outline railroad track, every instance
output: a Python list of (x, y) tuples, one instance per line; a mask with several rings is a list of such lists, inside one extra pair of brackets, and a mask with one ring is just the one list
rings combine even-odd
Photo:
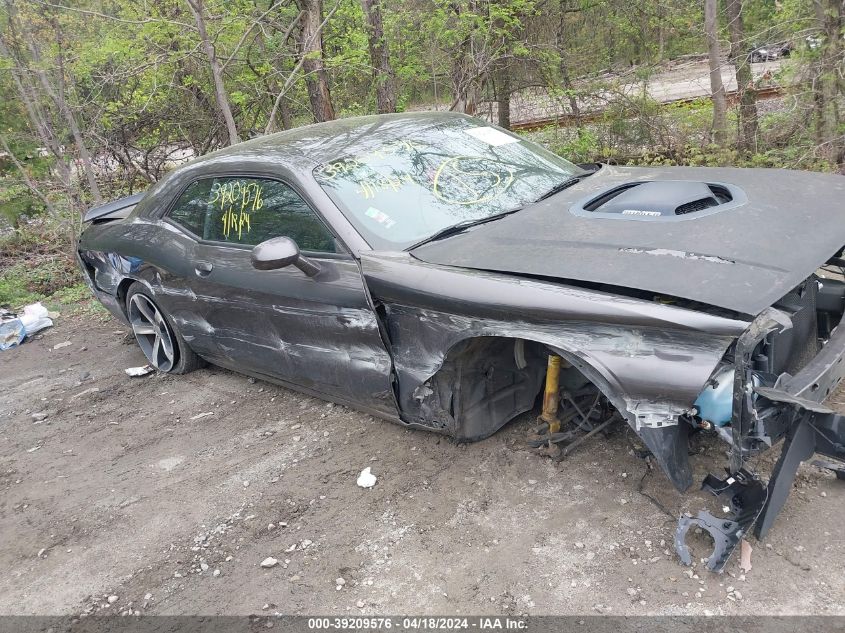
[[(511, 131), (531, 131), (554, 125), (568, 127), (576, 123), (576, 117), (570, 113), (563, 113), (554, 116), (515, 122), (511, 122)], [(778, 85), (756, 89), (756, 95), (758, 100), (772, 99), (782, 96), (786, 93), (786, 89)], [(709, 95), (698, 95), (659, 102), (661, 106), (686, 104), (709, 98)], [(595, 110), (580, 113), (580, 122), (594, 122), (602, 119), (604, 115), (604, 110)], [(739, 91), (728, 91), (726, 95), (728, 102), (733, 105), (739, 101)]]

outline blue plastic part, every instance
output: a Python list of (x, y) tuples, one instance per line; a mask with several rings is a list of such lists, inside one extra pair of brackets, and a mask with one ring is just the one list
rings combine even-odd
[(726, 367), (714, 376), (712, 381), (705, 388), (698, 397), (694, 404), (699, 413), (699, 417), (721, 427), (729, 423), (732, 417), (733, 401), (733, 392), (735, 369)]
[(0, 324), (0, 350), (5, 350), (16, 346), (22, 343), (26, 335), (26, 330), (22, 321), (16, 318)]

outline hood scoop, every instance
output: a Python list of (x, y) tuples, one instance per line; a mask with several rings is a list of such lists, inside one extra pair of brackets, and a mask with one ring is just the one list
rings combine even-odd
[(570, 209), (573, 214), (586, 217), (599, 217), (617, 219), (662, 221), (689, 219), (719, 212), (737, 206), (746, 200), (742, 191), (732, 185), (689, 181), (642, 181), (622, 184), (578, 203)]

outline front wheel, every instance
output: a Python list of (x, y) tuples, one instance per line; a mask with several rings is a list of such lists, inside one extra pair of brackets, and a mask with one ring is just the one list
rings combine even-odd
[(152, 366), (161, 372), (179, 374), (187, 373), (202, 366), (203, 362), (190, 348), (173, 326), (170, 320), (156, 302), (144, 285), (136, 282), (127, 291), (127, 315), (138, 345)]

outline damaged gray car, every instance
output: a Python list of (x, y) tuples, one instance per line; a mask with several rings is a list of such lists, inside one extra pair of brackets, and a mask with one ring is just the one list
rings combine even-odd
[[(729, 516), (681, 517), (676, 542), (681, 558), (690, 561), (683, 535), (694, 524), (713, 534), (715, 549), (707, 564), (718, 571), (751, 526), (762, 538), (786, 500), (799, 464), (817, 452), (837, 460), (845, 457), (845, 421), (821, 404), (845, 375), (845, 328), (838, 327), (845, 310), (845, 179), (834, 175), (762, 169), (636, 168), (573, 164), (520, 137), (465, 115), (422, 113), (348, 119), (298, 128), (226, 148), (175, 170), (145, 193), (90, 210), (78, 246), (79, 263), (93, 292), (113, 314), (129, 324), (149, 362), (162, 372), (184, 373), (208, 362), (329, 399), (414, 428), (432, 430), (465, 441), (481, 440), (543, 400), (541, 420), (530, 441), (551, 455), (560, 455), (617, 419), (629, 423), (677, 490), (692, 486), (688, 439), (696, 431), (717, 434), (731, 454), (725, 478), (710, 476), (703, 486), (726, 501)], [(767, 484), (746, 468), (748, 459), (780, 443), (782, 454)]]

